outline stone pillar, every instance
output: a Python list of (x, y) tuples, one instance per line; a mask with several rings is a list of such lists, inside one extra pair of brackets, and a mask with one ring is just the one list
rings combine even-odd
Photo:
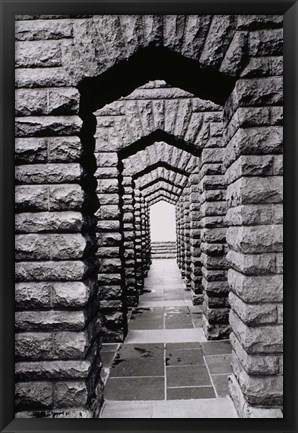
[[(15, 296), (15, 371), (16, 375), (15, 398), (17, 417), (47, 416), (52, 417), (58, 414), (63, 417), (88, 417), (97, 416), (102, 400), (102, 384), (100, 378), (101, 363), (99, 352), (101, 345), (100, 335), (101, 321), (98, 312), (98, 288), (96, 279), (97, 265), (94, 255), (96, 248), (94, 214), (96, 209), (94, 173), (94, 129), (87, 133), (78, 115), (79, 95), (77, 89), (71, 87), (23, 89), (17, 93), (16, 115), (16, 191), (15, 200), (16, 214), (15, 219), (16, 235), (15, 242), (16, 260), (15, 275), (16, 279)], [(84, 179), (93, 180), (87, 189)], [(89, 166), (85, 163), (88, 159), (93, 163)]]
[(136, 286), (139, 293), (141, 293), (143, 289), (144, 283), (143, 267), (142, 256), (142, 250), (141, 227), (141, 193), (136, 187), (134, 190), (134, 197), (135, 219), (134, 235), (135, 253), (136, 279)]
[(124, 283), (124, 295), (126, 306), (130, 307), (138, 305), (139, 295), (136, 286), (135, 260), (134, 241), (134, 217), (133, 194), (133, 181), (131, 176), (124, 175), (122, 179), (123, 191), (123, 216), (122, 214), (123, 222), (123, 261)]
[(177, 251), (177, 261), (179, 269), (181, 270), (182, 264), (182, 234), (181, 209), (181, 196), (177, 202), (176, 209), (176, 223)]
[(201, 268), (201, 221), (199, 189), (198, 185), (199, 181), (199, 173), (190, 174), (189, 180), (190, 186), (190, 252), (191, 256), (190, 275), (192, 295), (192, 301), (195, 306), (203, 303), (202, 269)]
[(202, 151), (200, 175), (201, 179), (199, 184), (201, 193), (200, 198), (201, 203), (202, 227), (201, 236), (202, 240), (201, 247), (202, 272), (203, 276), (202, 283), (204, 288), (203, 317), (203, 327), (205, 334), (208, 339), (219, 339), (228, 338), (230, 333), (229, 318), (229, 310), (228, 293), (229, 289), (227, 281), (227, 269), (225, 235), (226, 232), (224, 220), (227, 206), (226, 201), (226, 189), (225, 180), (222, 170), (223, 149), (222, 128), (221, 124), (215, 124), (216, 129), (212, 128), (212, 123), (209, 127), (209, 139), (206, 143), (205, 147)]
[(283, 360), (282, 356), (283, 344), (283, 317), (282, 310), (283, 270), (282, 203), (283, 199), (282, 172), (282, 147), (283, 139), (282, 116), (282, 79), (272, 70), (273, 77), (265, 77), (271, 69), (258, 69), (260, 75), (252, 79), (246, 78), (238, 80), (234, 90), (225, 107), (226, 135), (227, 144), (224, 162), (226, 169), (228, 213), (227, 220), (228, 228), (227, 233), (229, 270), (228, 279), (231, 290), (229, 299), (231, 306), (230, 321), (232, 328), (231, 341), (233, 348), (232, 366), (233, 374), (230, 378), (230, 392), (240, 417), (277, 418), (282, 417), (283, 388)]
[(144, 204), (145, 212), (145, 236), (146, 242), (145, 246), (146, 254), (146, 275), (147, 275), (150, 268), (151, 262), (151, 247), (150, 228), (150, 210), (147, 202), (146, 200)]
[(190, 191), (189, 184), (186, 185), (183, 191), (184, 199), (184, 242), (185, 246), (184, 253), (184, 276), (186, 285), (190, 288), (191, 284), (191, 263), (190, 240)]
[(120, 195), (120, 171), (117, 152), (103, 151), (100, 140), (96, 140), (96, 147), (97, 169), (95, 174), (97, 181), (97, 195), (100, 205), (100, 207), (96, 214), (98, 219), (97, 226), (97, 237), (98, 247), (97, 256), (99, 260), (99, 270), (98, 277), (100, 296), (100, 309), (103, 319), (103, 339), (105, 342), (122, 341), (127, 332), (126, 311), (126, 307), (123, 303), (123, 293), (124, 289), (123, 280), (123, 258), (122, 254), (123, 238), (123, 233), (121, 209), (122, 205)]

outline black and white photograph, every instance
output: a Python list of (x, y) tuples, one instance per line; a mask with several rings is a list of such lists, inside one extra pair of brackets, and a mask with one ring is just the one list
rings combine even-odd
[(283, 418), (283, 74), (283, 14), (157, 14), (15, 15), (15, 417), (47, 419), (188, 418), (208, 419)]

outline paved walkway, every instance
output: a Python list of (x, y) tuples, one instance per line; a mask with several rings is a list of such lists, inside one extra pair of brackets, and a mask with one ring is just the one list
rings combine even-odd
[(104, 344), (102, 353), (103, 369), (102, 375), (105, 384), (105, 401), (100, 418), (171, 418), (175, 417), (200, 418), (237, 418), (232, 402), (228, 396), (228, 376), (230, 372), (231, 347), (229, 341), (207, 342), (201, 327), (202, 306), (192, 306), (189, 292), (186, 288), (174, 259), (157, 260), (153, 261), (148, 277), (145, 281), (144, 293), (141, 297), (139, 307), (134, 309), (131, 314), (127, 338), (123, 344)]

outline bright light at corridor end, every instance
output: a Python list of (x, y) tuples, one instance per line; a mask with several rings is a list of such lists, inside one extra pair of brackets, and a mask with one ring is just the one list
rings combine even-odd
[(165, 241), (176, 241), (176, 225), (175, 210), (175, 206), (164, 201), (160, 201), (150, 207), (150, 220), (151, 240), (152, 242)]

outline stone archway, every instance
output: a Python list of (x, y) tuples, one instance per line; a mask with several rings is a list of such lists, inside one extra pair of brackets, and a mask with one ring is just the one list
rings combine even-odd
[[(231, 378), (231, 395), (241, 417), (280, 417), (282, 399), (282, 116), (282, 17), (278, 16), (172, 16), (63, 18), (42, 20), (47, 32), (39, 31), (40, 20), (20, 20), (17, 25), (16, 68), (16, 180), (16, 252), (16, 361), (16, 402), (18, 411), (49, 411), (51, 416), (62, 411), (67, 416), (96, 416), (103, 395), (99, 375), (99, 341), (103, 323), (95, 308), (104, 293), (118, 293), (122, 277), (116, 271), (108, 286), (99, 271), (99, 291), (96, 278), (98, 266), (103, 269), (106, 249), (116, 251), (118, 226), (118, 219), (100, 220), (100, 226), (95, 227), (94, 216), (98, 209), (97, 197), (108, 191), (116, 196), (117, 160), (109, 149), (118, 143), (117, 130), (123, 130), (122, 140), (135, 141), (143, 135), (137, 127), (128, 128), (116, 119), (113, 104), (106, 106), (106, 123), (97, 124), (92, 111), (118, 97), (119, 85), (114, 94), (101, 92), (101, 84), (108, 83), (128, 65), (131, 69), (156, 53), (171, 65), (177, 62), (195, 72), (190, 73), (191, 93), (203, 89), (195, 85), (196, 72), (203, 69), (200, 77), (216, 77), (204, 95), (224, 105), (222, 121), (203, 121), (200, 111), (194, 109), (189, 119), (185, 107), (176, 121), (166, 114), (177, 112), (187, 100), (151, 104), (156, 123), (147, 133), (160, 129), (159, 122), (164, 122), (165, 131), (202, 146), (202, 163), (196, 181), (191, 183), (191, 195), (200, 196), (200, 201), (191, 203), (202, 210), (200, 218), (203, 252), (198, 256), (202, 262), (202, 283), (205, 292), (218, 301), (217, 292), (223, 289), (223, 284), (218, 285), (220, 269), (213, 269), (214, 261), (205, 251), (215, 251), (222, 243), (222, 223), (227, 227), (228, 288), (230, 293), (233, 358), (233, 374)], [(130, 81), (124, 90), (124, 95), (149, 79), (162, 77), (143, 76), (138, 83)], [(163, 77), (181, 87), (181, 76), (169, 75)], [(147, 103), (139, 102), (144, 120), (150, 115)], [(108, 168), (116, 178), (106, 177), (103, 171), (96, 173), (98, 166)], [(97, 228), (104, 231), (97, 246), (94, 240)], [(207, 316), (215, 316), (205, 298)], [(105, 147), (105, 155), (97, 153), (98, 145)], [(225, 95), (218, 88), (225, 82)], [(127, 104), (127, 115), (135, 109)], [(198, 230), (194, 220), (190, 230)], [(111, 19), (112, 29), (104, 24)], [(109, 127), (109, 116), (115, 119)], [(226, 182), (226, 195), (221, 187)], [(149, 68), (150, 74), (160, 72)]]

